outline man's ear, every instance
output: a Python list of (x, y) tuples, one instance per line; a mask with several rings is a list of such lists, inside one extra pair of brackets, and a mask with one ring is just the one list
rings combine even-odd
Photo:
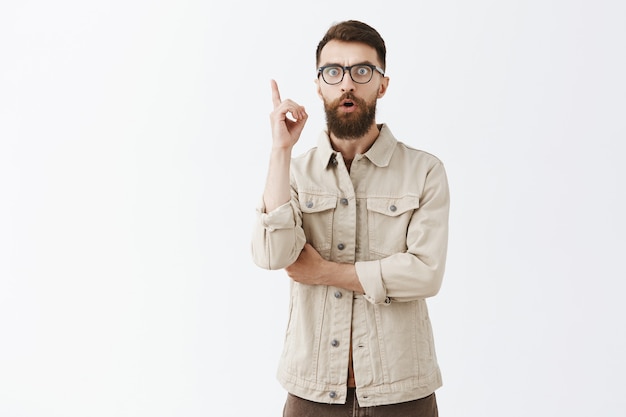
[(314, 81), (316, 85), (316, 91), (318, 96), (323, 100), (323, 97), (321, 91), (319, 78), (316, 78)]
[(389, 77), (385, 76), (386, 77), (383, 77), (382, 81), (379, 87), (378, 98), (382, 98), (385, 94), (387, 90), (389, 82)]

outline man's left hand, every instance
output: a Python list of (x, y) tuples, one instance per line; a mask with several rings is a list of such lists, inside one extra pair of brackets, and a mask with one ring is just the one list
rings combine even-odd
[(285, 269), (289, 277), (295, 281), (303, 284), (316, 285), (323, 284), (321, 277), (324, 265), (328, 262), (308, 243), (306, 243), (297, 260)]

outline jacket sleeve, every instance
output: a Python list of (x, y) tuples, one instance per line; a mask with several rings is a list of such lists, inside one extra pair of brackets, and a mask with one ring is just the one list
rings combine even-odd
[(252, 257), (255, 264), (263, 269), (276, 270), (284, 268), (296, 261), (306, 241), (302, 225), (302, 221), (297, 198), (292, 190), (292, 197), (290, 202), (286, 203), (267, 214), (263, 202), (259, 203), (256, 212), (256, 220), (253, 231), (252, 242)]
[(439, 161), (427, 174), (419, 206), (413, 213), (407, 231), (406, 252), (394, 254), (378, 260), (355, 262), (357, 274), (365, 291), (365, 299), (376, 304), (394, 301), (408, 301), (435, 296), (441, 287), (447, 255), (449, 210), (450, 200), (448, 182), (443, 164)]

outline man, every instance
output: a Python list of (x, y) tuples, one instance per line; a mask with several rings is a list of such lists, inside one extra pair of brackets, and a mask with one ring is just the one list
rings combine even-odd
[(283, 416), (438, 416), (434, 391), (442, 385), (425, 298), (438, 294), (444, 271), (447, 248), (449, 196), (446, 174), (442, 162), (432, 155), (412, 148), (396, 140), (387, 125), (375, 123), (376, 103), (387, 91), (389, 79), (385, 74), (386, 46), (376, 29), (358, 21), (346, 21), (331, 26), (317, 47), (317, 92), (324, 104), (328, 129), (319, 136), (318, 146), (292, 160), (291, 152), (307, 120), (306, 109), (291, 100), (282, 100), (276, 82), (271, 81), (273, 108), (271, 115), (272, 147), (266, 184), (252, 241), (253, 258), (256, 264), (265, 269), (285, 269), (291, 279), (289, 319), (277, 378), (288, 392)]

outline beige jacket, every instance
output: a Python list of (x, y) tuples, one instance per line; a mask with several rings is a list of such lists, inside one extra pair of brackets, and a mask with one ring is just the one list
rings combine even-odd
[(321, 133), (317, 147), (292, 160), (291, 169), (292, 200), (268, 214), (260, 204), (252, 241), (252, 257), (258, 266), (268, 269), (281, 269), (295, 262), (306, 240), (327, 260), (354, 264), (365, 294), (356, 294), (341, 288), (304, 285), (291, 281), (289, 317), (278, 373), (278, 380), (288, 392), (311, 401), (342, 404), (346, 400), (349, 353), (351, 344), (358, 400), (361, 406), (374, 406), (414, 400), (429, 395), (442, 385), (425, 298), (433, 296), (439, 292), (445, 267), (448, 233), (449, 193), (444, 165), (433, 155), (411, 148), (396, 140), (386, 125), (382, 125), (379, 137), (365, 154), (356, 156), (349, 173), (340, 153), (333, 151), (327, 132)]

